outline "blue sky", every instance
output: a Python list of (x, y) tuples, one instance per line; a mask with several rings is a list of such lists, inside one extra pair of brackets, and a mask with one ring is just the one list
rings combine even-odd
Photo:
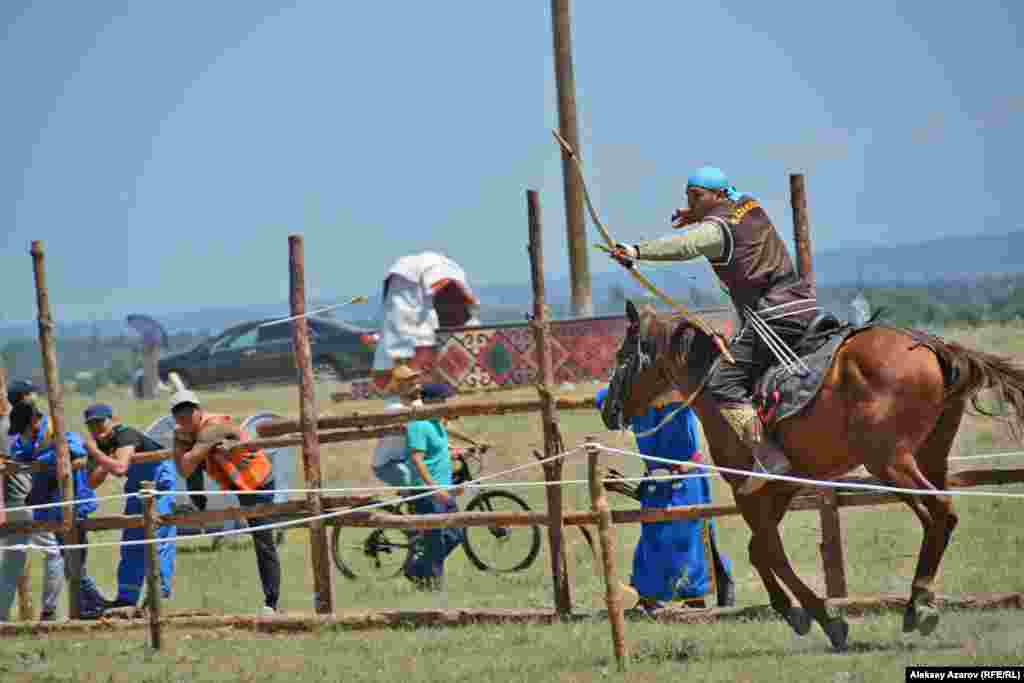
[[(425, 248), (445, 252), (465, 266), (473, 284), (527, 281), (525, 189), (540, 189), (549, 275), (567, 272), (560, 156), (549, 131), (557, 122), (548, 1), (413, 3), (317, 1), (35, 2), (0, 4), (0, 212), (0, 284), (8, 294), (0, 320), (24, 320), (36, 315), (29, 246), (33, 238), (45, 241), (51, 302), (57, 316), (68, 320), (287, 300), (287, 234), (305, 235), (307, 286), (312, 295), (344, 297), (377, 292), (384, 269), (400, 255)], [(789, 235), (788, 172), (806, 172), (815, 249), (916, 242), (939, 236), (1006, 232), (1024, 228), (1016, 202), (1024, 113), (1022, 2), (981, 0), (971, 4), (867, 0), (842, 4), (811, 2), (600, 3), (573, 2), (573, 35), (578, 104), (587, 175), (600, 210), (616, 238), (633, 241), (663, 233), (690, 170), (706, 162), (720, 165), (738, 187), (761, 198), (784, 234)], [(593, 272), (614, 268), (599, 251), (590, 253)]]

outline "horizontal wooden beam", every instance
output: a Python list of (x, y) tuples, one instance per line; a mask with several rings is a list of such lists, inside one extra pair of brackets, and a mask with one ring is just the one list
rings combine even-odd
[[(322, 629), (358, 631), (418, 627), (449, 627), (514, 624), (550, 625), (564, 622), (565, 617), (549, 609), (458, 608), (411, 610), (393, 609), (371, 610), (342, 610), (333, 615), (285, 614), (270, 616), (196, 614), (192, 612), (165, 615), (161, 620), (162, 625), (182, 630), (227, 628), (265, 633), (317, 632)], [(0, 623), (0, 637), (52, 635), (130, 631), (148, 628), (149, 623), (138, 610), (133, 615), (85, 621)], [(769, 604), (740, 607), (699, 609), (670, 607), (655, 610), (645, 617), (667, 624), (702, 624), (746, 620), (778, 620)], [(1024, 593), (994, 593), (962, 596), (936, 596), (939, 609), (973, 610), (1024, 609)], [(827, 602), (845, 616), (851, 617), (890, 612), (901, 612), (906, 608), (907, 595), (883, 595), (833, 599)], [(606, 610), (577, 610), (567, 617), (574, 622), (601, 621), (608, 619)]]
[[(345, 429), (400, 425), (411, 421), (444, 418), (501, 415), (505, 414), (539, 412), (541, 408), (541, 400), (533, 398), (497, 401), (449, 401), (445, 404), (416, 407), (400, 413), (365, 413), (355, 412), (345, 415), (319, 417), (317, 424), (318, 430), (331, 429)], [(301, 430), (298, 420), (278, 420), (257, 425), (257, 432), (262, 437), (278, 436), (297, 432)], [(596, 409), (595, 397), (576, 398), (562, 397), (556, 399), (556, 409), (562, 410)]]

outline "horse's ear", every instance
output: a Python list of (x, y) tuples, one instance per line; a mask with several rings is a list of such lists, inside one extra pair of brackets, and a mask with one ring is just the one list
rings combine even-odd
[(632, 324), (637, 324), (639, 321), (639, 314), (635, 306), (632, 301), (627, 299), (625, 305), (627, 317)]

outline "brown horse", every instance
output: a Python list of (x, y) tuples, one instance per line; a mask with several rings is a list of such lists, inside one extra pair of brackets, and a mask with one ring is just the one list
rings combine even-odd
[[(877, 325), (854, 333), (839, 346), (818, 395), (803, 411), (780, 422), (772, 435), (792, 462), (792, 477), (830, 481), (862, 465), (886, 485), (929, 492), (947, 487), (948, 456), (968, 401), (976, 402), (980, 390), (991, 389), (1010, 409), (1016, 428), (1024, 423), (1024, 370), (1005, 359), (918, 332)], [(618, 415), (602, 414), (610, 428), (645, 411), (651, 399), (673, 384), (691, 401), (705, 432), (713, 461), (719, 466), (747, 470), (753, 458), (708, 393), (700, 391), (702, 381), (720, 353), (712, 338), (688, 322), (657, 314), (648, 306), (640, 313), (628, 303), (629, 326), (612, 384), (620, 389), (619, 401), (606, 401)], [(772, 480), (753, 494), (736, 496), (737, 504), (752, 533), (748, 555), (769, 593), (771, 605), (800, 636), (809, 632), (811, 616), (818, 621), (836, 650), (846, 648), (848, 624), (797, 576), (784, 550), (778, 526), (801, 484)], [(930, 634), (939, 621), (932, 586), (957, 520), (949, 495), (901, 495), (920, 520), (924, 534), (902, 628)], [(744, 479), (744, 475), (722, 474), (735, 489)], [(651, 359), (645, 368), (633, 361), (642, 353)], [(800, 605), (795, 607), (780, 582), (790, 590)]]

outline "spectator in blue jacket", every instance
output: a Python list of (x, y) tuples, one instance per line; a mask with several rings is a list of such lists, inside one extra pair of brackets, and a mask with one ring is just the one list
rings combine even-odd
[[(730, 561), (719, 551), (713, 519), (693, 519), (641, 524), (641, 535), (634, 553), (631, 582), (640, 599), (640, 608), (648, 612), (672, 601), (696, 608), (706, 606), (705, 595), (714, 592), (719, 606), (732, 606), (735, 602), (735, 590)], [(683, 406), (677, 393), (672, 391), (653, 400), (647, 413), (635, 417), (631, 424), (640, 454), (674, 462), (674, 464), (645, 460), (646, 480), (638, 487), (642, 508), (664, 508), (712, 503), (710, 484), (706, 476), (673, 480), (666, 477), (685, 473), (700, 474), (695, 468), (688, 468), (687, 463), (701, 463), (696, 416), (691, 408)], [(597, 403), (600, 408), (608, 392), (606, 388), (598, 392)]]
[[(51, 420), (38, 409), (34, 403), (22, 402), (15, 406), (10, 415), (9, 434), (15, 437), (11, 444), (11, 455), (14, 460), (22, 462), (35, 462), (47, 465), (43, 472), (33, 472), (31, 486), (25, 502), (30, 505), (62, 502), (60, 483), (56, 475), (56, 447)], [(85, 570), (87, 553), (82, 549), (81, 614), (82, 618), (97, 618), (109, 604), (99, 591), (96, 582)], [(83, 520), (96, 510), (95, 492), (88, 486), (86, 470), (82, 467), (73, 473), (75, 512), (78, 519)], [(65, 432), (72, 461), (86, 457), (86, 451), (82, 440), (75, 432)], [(34, 519), (57, 521), (62, 519), (62, 507), (53, 507), (34, 511)], [(60, 544), (65, 546), (67, 539), (61, 534), (56, 534)], [(66, 576), (68, 571), (67, 552), (63, 550)], [(86, 536), (84, 532), (79, 535), (80, 543), (86, 543)]]

